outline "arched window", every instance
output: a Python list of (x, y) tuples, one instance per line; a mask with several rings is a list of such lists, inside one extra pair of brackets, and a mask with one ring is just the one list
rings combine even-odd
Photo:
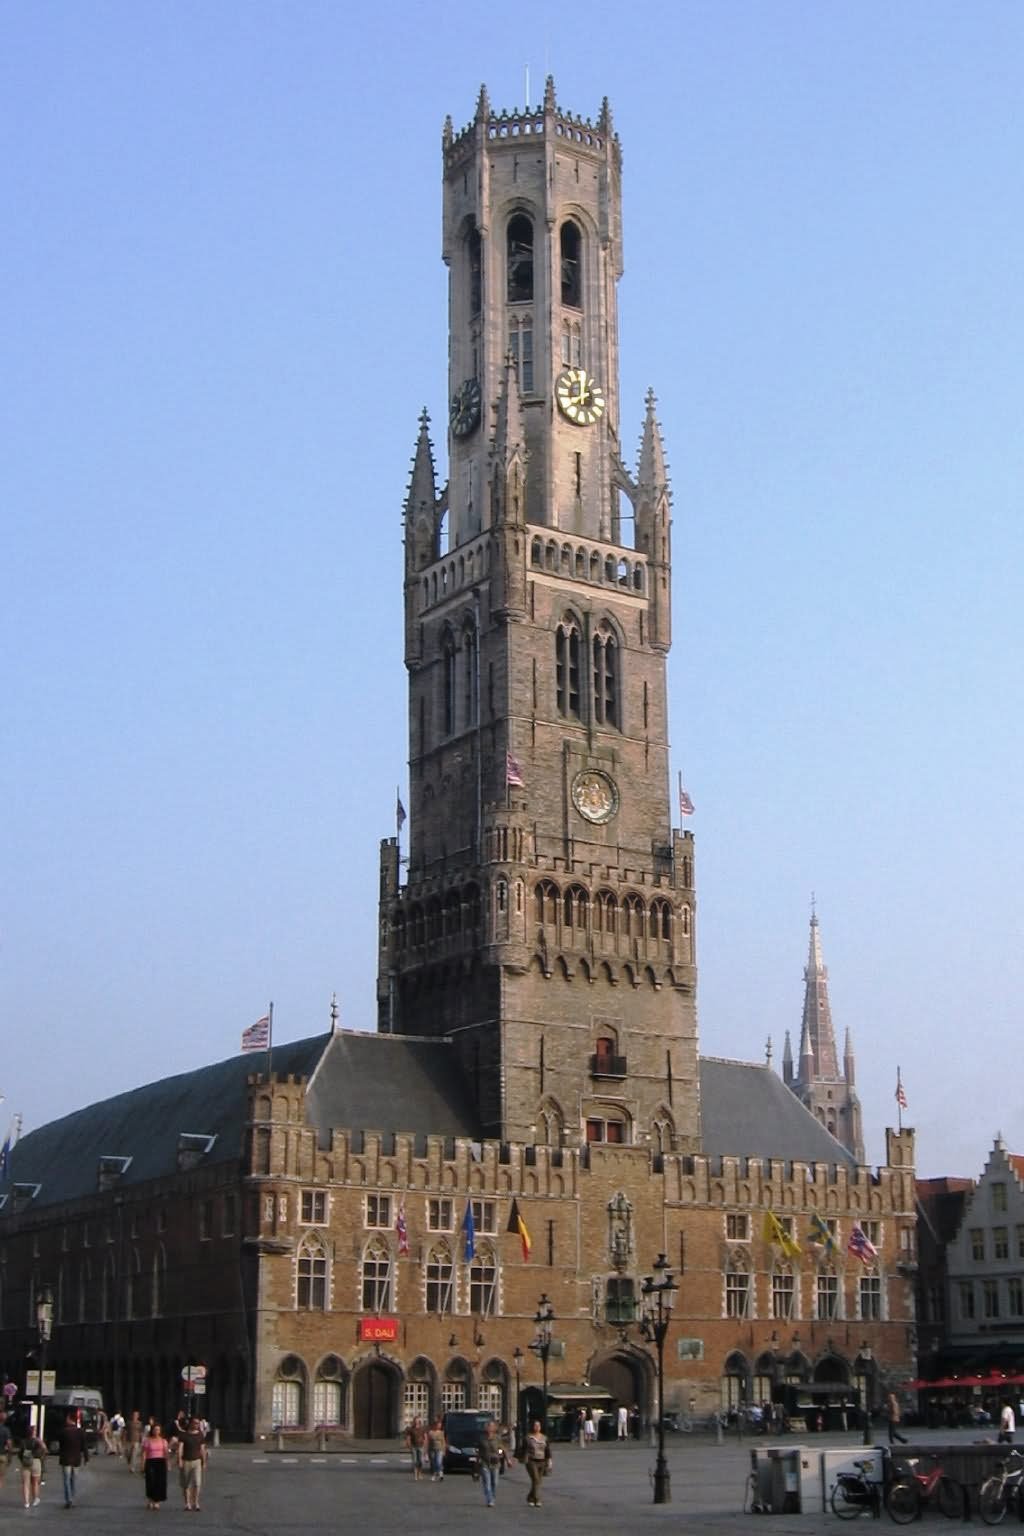
[(578, 623), (568, 614), (560, 623), (556, 635), (556, 692), (558, 713), (565, 718), (580, 719), (580, 632)]
[(343, 1363), (336, 1355), (330, 1355), (320, 1364), (313, 1387), (313, 1417), (315, 1426), (336, 1426), (343, 1423), (344, 1389), (347, 1372)]
[(541, 538), (535, 537), (531, 543), (531, 564), (536, 567), (541, 567), (543, 563), (543, 548)]
[(568, 221), (562, 225), (560, 233), (560, 262), (561, 300), (563, 304), (579, 308), (582, 303), (581, 238), (579, 228), (575, 223)]
[(734, 1252), (729, 1254), (725, 1272), (725, 1306), (726, 1316), (732, 1318), (746, 1318), (750, 1315), (751, 1299), (751, 1278), (744, 1255)]
[(295, 1356), (287, 1356), (281, 1363), (272, 1387), (272, 1422), (274, 1427), (295, 1428), (304, 1426), (305, 1418), (304, 1397), (305, 1371), (300, 1360)]
[(601, 890), (596, 893), (594, 908), (594, 928), (596, 932), (600, 932), (612, 937), (616, 934), (618, 919), (618, 905), (616, 896), (610, 890)]
[(533, 269), (534, 238), (532, 221), (524, 215), (517, 215), (510, 220), (507, 230), (507, 297), (509, 303), (532, 302), (534, 292)]
[(543, 1134), (543, 1143), (550, 1146), (561, 1146), (564, 1126), (564, 1118), (559, 1108), (555, 1105), (550, 1103), (541, 1107), (540, 1116), (540, 1128)]
[(327, 1305), (327, 1253), (322, 1239), (316, 1232), (306, 1233), (299, 1247), (297, 1263), (297, 1308), (307, 1310), (325, 1310)]
[(508, 352), (515, 366), (520, 392), (526, 394), (532, 392), (534, 386), (533, 369), (532, 318), (528, 315), (512, 318), (509, 323)]
[(579, 938), (584, 937), (586, 932), (588, 899), (585, 889), (580, 886), (573, 886), (566, 890), (563, 899), (563, 924), (566, 929), (579, 931)]
[(607, 622), (602, 622), (593, 639), (593, 667), (594, 719), (599, 724), (620, 730), (618, 645), (615, 633)]
[(445, 735), (452, 735), (456, 727), (456, 648), (454, 636), (446, 629), (442, 643), (443, 657), (443, 718)]
[(557, 914), (558, 890), (554, 883), (549, 881), (539, 881), (535, 889), (535, 905), (536, 919), (539, 924), (550, 926), (556, 924)]
[(623, 921), (624, 933), (627, 938), (644, 938), (645, 924), (645, 910), (642, 898), (630, 892), (624, 899), (623, 906)]
[(489, 1244), (479, 1247), (469, 1269), (470, 1299), (470, 1312), (481, 1317), (494, 1315), (497, 1310), (497, 1269), (494, 1254)]
[(652, 939), (667, 941), (671, 939), (671, 908), (669, 903), (660, 899), (652, 902), (650, 910), (650, 935)]
[(749, 1400), (748, 1387), (749, 1372), (746, 1359), (738, 1350), (727, 1357), (721, 1383), (721, 1408), (729, 1413), (739, 1410)]
[(467, 265), (469, 281), (469, 311), (471, 316), (477, 315), (481, 312), (482, 294), (482, 252), (480, 231), (474, 228), (468, 234), (466, 244)]
[(434, 1246), (428, 1253), (426, 1264), (426, 1309), (428, 1313), (443, 1314), (451, 1313), (454, 1309), (454, 1268), (451, 1254), (446, 1244), (441, 1243)]
[(393, 1309), (392, 1262), (390, 1252), (382, 1238), (373, 1238), (367, 1243), (363, 1253), (361, 1295), (361, 1305), (364, 1310), (379, 1313)]
[(463, 650), (464, 656), (463, 679), (463, 720), (466, 726), (476, 725), (478, 717), (479, 681), (478, 640), (475, 626), (467, 624), (463, 632)]

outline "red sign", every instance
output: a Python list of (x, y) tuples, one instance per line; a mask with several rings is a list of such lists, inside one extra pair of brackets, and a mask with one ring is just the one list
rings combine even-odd
[(375, 1317), (360, 1319), (360, 1340), (374, 1342), (396, 1342), (398, 1338), (399, 1328), (398, 1320), (393, 1318)]

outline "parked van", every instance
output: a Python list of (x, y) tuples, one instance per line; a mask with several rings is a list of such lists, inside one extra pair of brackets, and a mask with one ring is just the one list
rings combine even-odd
[(98, 1422), (103, 1409), (102, 1393), (97, 1389), (83, 1386), (58, 1387), (45, 1404), (44, 1425), (44, 1439), (49, 1448), (56, 1448), (60, 1431), (66, 1422), (69, 1414), (74, 1413), (80, 1426), (85, 1431), (86, 1445), (91, 1452), (95, 1447), (98, 1437)]

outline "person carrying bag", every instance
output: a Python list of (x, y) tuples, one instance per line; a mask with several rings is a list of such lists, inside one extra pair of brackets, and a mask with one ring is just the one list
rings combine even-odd
[(530, 1482), (527, 1503), (533, 1507), (540, 1507), (542, 1501), (540, 1497), (542, 1479), (550, 1473), (552, 1465), (551, 1451), (547, 1436), (542, 1432), (540, 1421), (534, 1421), (526, 1438), (525, 1451), (525, 1463)]

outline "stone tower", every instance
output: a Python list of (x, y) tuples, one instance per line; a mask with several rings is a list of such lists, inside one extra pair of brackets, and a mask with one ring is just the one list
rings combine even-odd
[(804, 970), (805, 988), (799, 1059), (795, 1074), (788, 1032), (786, 1039), (783, 1064), (784, 1081), (827, 1129), (863, 1164), (864, 1156), (861, 1111), (855, 1088), (855, 1066), (850, 1031), (846, 1031), (842, 1074), (839, 1069), (828, 987), (828, 971), (822, 960), (819, 923), (816, 914), (812, 909), (808, 963)]
[(427, 415), (423, 413), (405, 508), (405, 656), (409, 679), (409, 857), (404, 884), (397, 838), (382, 842), (378, 1014), (380, 1031), (452, 1037), (475, 1090), (485, 1135), (565, 1146), (585, 1138), (692, 1151), (699, 1147), (693, 842), (671, 824), (665, 664), (671, 638), (670, 494), (653, 394), (648, 394), (635, 470), (627, 469), (621, 453), (616, 286), (622, 271), (620, 147), (606, 102), (594, 124), (560, 110), (549, 78), (541, 108), (496, 114), (482, 89), (472, 124), (443, 132), (443, 257), (449, 269), (449, 483), (438, 486)]

